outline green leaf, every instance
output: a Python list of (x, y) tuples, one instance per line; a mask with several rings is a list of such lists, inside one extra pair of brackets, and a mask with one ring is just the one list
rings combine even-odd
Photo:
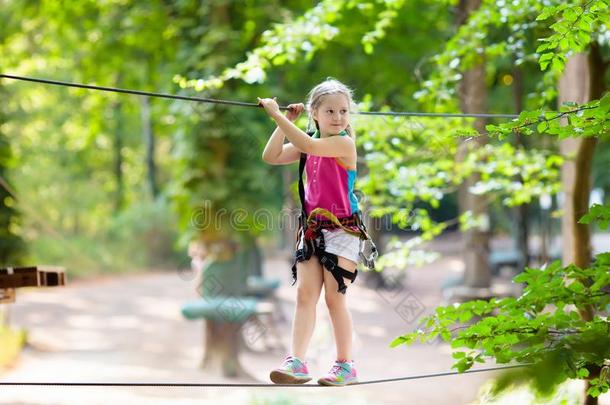
[(392, 347), (393, 348), (398, 346), (399, 345), (404, 344), (408, 341), (402, 336), (400, 336), (396, 338), (390, 343), (390, 347)]
[(606, 229), (608, 226), (608, 222), (610, 219), (610, 205), (605, 205), (595, 204), (591, 206), (588, 212), (580, 218), (578, 222), (584, 224), (589, 224), (593, 221), (598, 221), (601, 229)]
[(455, 359), (460, 359), (465, 357), (466, 356), (466, 352), (458, 351), (460, 352), (454, 352), (452, 353), (452, 357)]
[(606, 92), (604, 96), (599, 100), (599, 110), (603, 113), (607, 113), (610, 109), (610, 92)]
[(548, 129), (548, 122), (544, 121), (537, 125), (537, 132), (542, 134), (543, 133)]
[(554, 55), (552, 52), (549, 52), (542, 54), (539, 59), (539, 64), (541, 68), (541, 70), (545, 70), (548, 66), (552, 59), (553, 59)]
[(590, 396), (594, 397), (598, 397), (600, 394), (601, 393), (599, 387), (597, 386), (592, 386), (587, 390), (587, 394)]
[(546, 6), (543, 10), (536, 18), (536, 21), (542, 21), (548, 19), (551, 15), (555, 13), (555, 7)]
[(469, 321), (472, 317), (473, 315), (471, 311), (465, 311), (460, 314), (459, 313), (459, 318), (458, 318), (460, 322), (465, 322)]
[(551, 68), (554, 72), (559, 73), (563, 70), (564, 66), (564, 63), (558, 56), (552, 59)]

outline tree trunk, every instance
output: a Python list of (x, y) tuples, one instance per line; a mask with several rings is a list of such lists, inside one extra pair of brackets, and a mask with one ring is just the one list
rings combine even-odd
[(155, 200), (159, 192), (156, 177), (155, 149), (155, 140), (153, 132), (152, 121), (150, 109), (150, 100), (148, 96), (143, 96), (140, 98), (142, 134), (146, 150), (145, 155), (145, 159), (147, 170), (147, 177), (148, 187), (153, 198)]
[[(205, 270), (202, 283), (202, 297), (216, 295), (232, 298), (238, 298), (244, 295), (249, 267), (247, 260), (248, 253), (243, 247), (239, 250), (236, 241), (238, 234), (236, 228), (223, 219), (216, 223), (209, 229), (202, 229), (200, 237), (205, 243), (212, 260)], [(239, 335), (241, 323), (231, 323), (206, 320), (205, 325), (206, 345), (203, 365), (206, 369), (221, 370), (224, 376), (231, 377), (247, 375), (239, 364), (240, 339)], [(234, 154), (234, 146), (228, 136), (203, 137), (199, 146), (208, 150), (214, 161), (210, 172), (214, 178), (225, 179), (233, 158), (244, 155)], [(230, 2), (203, 2), (201, 7), (206, 9), (211, 30), (225, 32), (231, 25), (231, 7), (239, 7)], [(227, 64), (226, 53), (222, 52), (224, 48), (230, 47), (230, 38), (224, 35), (215, 44), (214, 49), (218, 50), (206, 65), (205, 69), (215, 69)], [(228, 109), (219, 106), (213, 111), (217, 123), (228, 123), (231, 119), (236, 120)], [(210, 213), (214, 219), (218, 214), (227, 208), (215, 206), (218, 201), (214, 201)], [(224, 87), (224, 91), (236, 90), (233, 83), (227, 83)], [(220, 133), (221, 128), (210, 128), (216, 135)], [(251, 138), (247, 142), (254, 142)]]
[[(562, 225), (563, 260), (564, 264), (574, 263), (578, 266), (588, 266), (591, 257), (590, 232), (589, 226), (585, 224), (579, 224), (578, 220), (586, 213), (589, 203), (591, 165), (596, 143), (596, 138), (575, 138), (564, 139), (560, 145), (561, 152), (567, 159), (562, 168), (562, 187), (565, 194), (564, 203), (564, 213)], [(563, 75), (559, 82), (559, 105), (568, 102), (584, 103), (590, 100), (590, 72), (587, 54), (577, 54), (567, 61)]]
[[(530, 254), (528, 241), (529, 237), (528, 210), (530, 204), (524, 203), (514, 208), (516, 219), (517, 230), (516, 239), (516, 246), (523, 257), (518, 265), (518, 271), (522, 270), (529, 264)], [(518, 115), (523, 109), (523, 98), (524, 92), (523, 87), (523, 74), (520, 66), (513, 67), (513, 91), (515, 111)], [(524, 138), (521, 134), (515, 134), (514, 144), (516, 148), (523, 149), (527, 148)], [(516, 180), (522, 181), (520, 174)]]
[[(248, 256), (249, 252), (244, 248), (238, 249), (234, 242), (218, 240), (214, 242), (206, 241), (206, 249), (210, 257), (210, 262), (202, 271), (201, 279), (202, 283), (199, 289), (199, 294), (204, 298), (220, 298), (225, 297), (229, 299), (238, 298), (244, 294), (247, 275)], [(240, 364), (239, 355), (242, 347), (240, 333), (241, 323), (224, 322), (211, 319), (207, 319), (204, 323), (205, 342), (204, 357), (202, 363), (202, 368), (209, 372), (227, 377), (250, 377), (244, 370)]]
[[(591, 186), (591, 169), (597, 138), (569, 138), (562, 141), (560, 145), (562, 154), (568, 158), (562, 168), (562, 184), (565, 195), (563, 208), (564, 212), (562, 226), (563, 261), (564, 265), (572, 263), (580, 267), (587, 267), (590, 263), (592, 254), (590, 226), (583, 224), (579, 224), (578, 220), (588, 211)], [(601, 97), (605, 90), (603, 79), (606, 66), (603, 61), (597, 44), (593, 43), (589, 54), (576, 54), (567, 61), (564, 72), (559, 82), (559, 104), (569, 101), (579, 103), (584, 103)], [(598, 399), (586, 395), (586, 391), (590, 386), (588, 379), (585, 389), (585, 404), (594, 405), (598, 403)], [(584, 320), (591, 320), (594, 315), (592, 308), (580, 312)]]
[(238, 354), (240, 351), (240, 332), (241, 324), (222, 322), (207, 319), (204, 323), (205, 342), (204, 357), (202, 363), (202, 368), (216, 375), (222, 375), (225, 377), (244, 377), (249, 376), (242, 367), (238, 358)]
[(298, 218), (301, 207), (300, 206), (300, 202), (295, 200), (291, 191), (291, 186), (297, 177), (292, 166), (282, 166), (282, 174), (283, 196), (284, 199), (281, 216), (282, 237), (280, 249), (290, 258), (293, 258), (295, 249), (296, 239), (296, 232), (298, 228)]
[(114, 207), (116, 212), (120, 211), (124, 205), (124, 183), (122, 167), (123, 163), (122, 151), (123, 147), (123, 140), (124, 124), (122, 108), (122, 103), (118, 100), (112, 107), (116, 125), (114, 133), (115, 137), (114, 148), (114, 173), (116, 184), (115, 202)]
[[(19, 207), (18, 201), (11, 201), (15, 198), (12, 194), (9, 187), (4, 181), (8, 177), (12, 155), (11, 141), (2, 130), (2, 126), (7, 120), (3, 103), (0, 107), (0, 215), (0, 262), (14, 266), (22, 262), (22, 258), (25, 246), (21, 238), (16, 235), (14, 229), (13, 225), (21, 223), (19, 211), (15, 209)], [(0, 81), (0, 100), (7, 100), (9, 94)]]
[[(464, 260), (465, 264), (464, 285), (467, 289), (489, 288), (491, 284), (491, 275), (489, 265), (489, 227), (467, 230), (464, 235)], [(463, 78), (459, 87), (459, 91), (461, 110), (465, 113), (485, 112), (487, 105), (487, 95), (485, 79), (485, 66), (482, 54), (479, 63), (463, 73)], [(458, 201), (460, 208), (460, 213), (471, 211), (477, 217), (481, 216), (487, 219), (486, 223), (489, 223), (489, 216), (487, 210), (487, 203), (485, 197), (472, 194), (468, 190), (479, 180), (479, 176), (473, 175), (464, 181), (458, 192)], [(485, 136), (481, 136), (470, 140), (461, 142), (458, 149), (458, 161), (463, 160), (470, 149), (481, 149), (488, 141)], [(464, 24), (471, 12), (477, 9), (480, 5), (480, 0), (460, 0), (458, 15), (458, 25)], [(477, 119), (474, 124), (474, 128), (481, 132), (485, 130), (485, 119)]]

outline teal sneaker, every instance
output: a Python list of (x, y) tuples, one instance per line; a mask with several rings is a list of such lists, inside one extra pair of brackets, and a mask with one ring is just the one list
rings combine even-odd
[(353, 361), (335, 361), (335, 362), (330, 371), (325, 375), (318, 380), (319, 385), (334, 386), (343, 386), (353, 384), (358, 382), (356, 369)]
[(307, 362), (303, 361), (296, 357), (290, 356), (286, 356), (281, 366), (270, 373), (270, 378), (273, 383), (278, 384), (302, 384), (311, 380), (311, 376), (309, 374), (307, 366)]

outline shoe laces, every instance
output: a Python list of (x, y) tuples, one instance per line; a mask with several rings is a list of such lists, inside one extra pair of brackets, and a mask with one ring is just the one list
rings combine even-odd
[(350, 372), (352, 370), (345, 365), (346, 363), (335, 362), (330, 372), (332, 374), (346, 374)]
[(295, 367), (294, 365), (295, 363), (297, 367), (301, 362), (298, 359), (291, 356), (289, 356), (285, 358), (285, 359), (282, 366), (291, 368), (291, 369)]

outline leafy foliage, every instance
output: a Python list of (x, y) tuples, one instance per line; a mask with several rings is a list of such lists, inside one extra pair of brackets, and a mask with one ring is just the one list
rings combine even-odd
[(590, 209), (588, 213), (583, 216), (578, 222), (584, 224), (589, 224), (593, 221), (597, 221), (601, 229), (607, 229), (610, 221), (610, 206), (597, 204), (594, 204)]
[[(541, 390), (547, 391), (557, 384), (569, 378), (591, 378), (591, 386), (588, 393), (594, 397), (609, 390), (610, 382), (608, 367), (610, 363), (610, 322), (604, 314), (610, 309), (610, 253), (598, 254), (590, 267), (582, 268), (572, 265), (562, 267), (558, 260), (543, 268), (527, 268), (512, 280), (516, 283), (523, 283), (525, 286), (520, 296), (500, 299), (478, 300), (436, 308), (435, 313), (420, 320), (421, 329), (398, 337), (391, 343), (391, 347), (418, 342), (425, 342), (440, 337), (457, 350), (452, 354), (455, 360), (454, 368), (461, 372), (469, 369), (476, 363), (492, 358), (498, 363), (508, 363), (513, 361), (536, 365), (527, 374)], [(586, 217), (607, 213), (610, 207), (594, 208)], [(587, 310), (594, 314), (591, 319), (581, 316)]]
[[(265, 70), (274, 65), (280, 65), (287, 62), (295, 63), (301, 52), (305, 53), (305, 59), (310, 60), (315, 52), (338, 34), (338, 29), (332, 25), (342, 16), (340, 12), (349, 2), (343, 1), (325, 1), (321, 2), (289, 25), (285, 24), (276, 24), (273, 29), (265, 31), (262, 35), (262, 41), (263, 45), (248, 53), (246, 60), (239, 63), (234, 67), (225, 69), (220, 75), (205, 79), (196, 79), (188, 80), (178, 74), (175, 79), (181, 87), (193, 87), (198, 91), (213, 88), (219, 88), (229, 79), (241, 78), (247, 83), (263, 82), (266, 77)], [(300, 46), (294, 47), (294, 43)]]
[[(13, 168), (15, 164), (15, 160), (13, 154), (13, 150), (6, 134), (2, 129), (3, 125), (7, 118), (4, 106), (0, 107), (0, 262), (4, 265), (8, 265), (12, 266), (23, 263), (26, 247), (23, 240), (19, 235), (19, 231), (22, 225), (22, 219), (20, 214), (16, 208), (16, 201), (6, 180), (9, 170)], [(0, 86), (0, 98), (6, 97), (6, 92), (4, 88)]]
[[(471, 193), (484, 195), (490, 200), (500, 200), (506, 207), (527, 203), (543, 195), (553, 195), (560, 189), (559, 170), (564, 160), (560, 155), (544, 150), (517, 148), (508, 143), (499, 144), (488, 144), (481, 148), (469, 148), (469, 152), (463, 161), (456, 163), (455, 159), (459, 138), (455, 136), (456, 132), (471, 134), (468, 121), (425, 119), (407, 120), (403, 118), (381, 119), (371, 118), (367, 124), (367, 130), (358, 135), (357, 141), (364, 151), (367, 172), (358, 183), (371, 207), (370, 214), (374, 216), (389, 216), (398, 226), (420, 232), (420, 236), (407, 242), (392, 241), (389, 252), (380, 259), (379, 270), (389, 265), (402, 268), (410, 264), (420, 264), (431, 261), (436, 255), (428, 254), (416, 248), (435, 237), (449, 226), (458, 224), (462, 230), (486, 226), (482, 218), (474, 217), (469, 210), (457, 218), (452, 218), (442, 222), (433, 221), (428, 210), (439, 208), (443, 198), (456, 192), (459, 184), (475, 173), (480, 179), (471, 189)], [(365, 110), (368, 105), (362, 104), (361, 109)]]
[[(341, 0), (323, 0), (299, 17), (277, 24), (262, 33), (260, 46), (247, 53), (246, 60), (223, 70), (221, 74), (204, 79), (188, 79), (182, 75), (178, 75), (173, 79), (183, 88), (192, 87), (198, 91), (222, 87), (225, 82), (231, 79), (241, 79), (248, 83), (263, 83), (266, 79), (269, 68), (289, 63), (294, 64), (303, 59), (310, 62), (314, 55), (336, 39), (341, 32), (339, 26), (347, 13), (352, 10), (357, 10), (360, 14), (360, 20), (364, 23), (372, 19), (376, 23), (370, 32), (360, 32), (362, 47), (367, 54), (372, 53), (376, 43), (385, 36), (399, 14), (398, 10), (405, 4), (404, 0), (367, 1)], [(351, 19), (343, 24), (353, 26), (354, 22)]]
[[(151, 101), (152, 128), (156, 143), (155, 160), (162, 197), (175, 196), (179, 221), (164, 221), (171, 217), (170, 206), (160, 202), (158, 221), (151, 221), (149, 230), (130, 215), (140, 216), (139, 221), (145, 221), (153, 203), (146, 184), (145, 148), (143, 144), (140, 99), (132, 96), (37, 85), (3, 80), (4, 99), (3, 110), (11, 117), (2, 127), (12, 147), (11, 171), (6, 177), (20, 198), (13, 204), (25, 214), (22, 227), (11, 225), (10, 230), (23, 236), (31, 249), (30, 261), (55, 263), (85, 271), (151, 264), (140, 255), (147, 254), (150, 260), (175, 248), (174, 234), (187, 228), (194, 208), (215, 193), (232, 194), (231, 201), (242, 208), (279, 205), (277, 195), (269, 195), (277, 184), (278, 174), (269, 176), (268, 168), (260, 159), (261, 142), (268, 130), (256, 113), (240, 116), (214, 111), (183, 102)], [(270, 21), (269, 9), (283, 10), (276, 1), (262, 7), (240, 7), (233, 20), (223, 18), (223, 4), (204, 4), (194, 1), (179, 1), (143, 3), (116, 1), (101, 2), (89, 1), (67, 4), (45, 1), (1, 4), (0, 12), (3, 62), (3, 72), (163, 92), (177, 92), (172, 78), (176, 72), (200, 74), (229, 63), (227, 57), (237, 57)], [(214, 142), (223, 139), (242, 145), (226, 163), (234, 168), (224, 172), (232, 180), (202, 181), (208, 188), (197, 187), (197, 175), (213, 173), (222, 175), (208, 155), (203, 137)], [(231, 89), (233, 97), (255, 97), (254, 89), (244, 92)], [(165, 246), (158, 250), (158, 240), (147, 236), (153, 227)], [(118, 194), (122, 194), (124, 212), (116, 212)], [(130, 235), (138, 253), (128, 252)], [(150, 241), (145, 253), (138, 249)], [(181, 172), (184, 163), (193, 165)], [(293, 1), (295, 11), (302, 6)], [(260, 225), (251, 228), (261, 232)]]
[(506, 123), (487, 126), (488, 135), (495, 136), (501, 139), (512, 133), (518, 133), (526, 135), (531, 135), (535, 133), (552, 135), (562, 139), (573, 136), (586, 137), (596, 136), (601, 138), (608, 137), (610, 130), (610, 93), (606, 93), (601, 99), (592, 101), (581, 105), (576, 105), (572, 103), (566, 103), (559, 112), (554, 111), (534, 110), (522, 112), (517, 119)]
[(552, 69), (558, 72), (562, 71), (568, 55), (584, 51), (597, 34), (606, 32), (607, 28), (606, 24), (610, 19), (610, 2), (606, 0), (593, 0), (585, 2), (563, 2), (545, 7), (535, 20), (542, 21), (549, 19), (555, 20), (549, 27), (553, 31), (552, 35), (541, 39), (542, 44), (537, 47), (536, 52), (540, 54), (539, 63), (543, 71), (551, 64)]
[(0, 370), (4, 370), (10, 368), (17, 361), (19, 353), (26, 343), (27, 339), (27, 335), (26, 331), (22, 329), (18, 330), (14, 330), (8, 327), (5, 322), (4, 319), (0, 318), (0, 343), (3, 349), (0, 353)]

